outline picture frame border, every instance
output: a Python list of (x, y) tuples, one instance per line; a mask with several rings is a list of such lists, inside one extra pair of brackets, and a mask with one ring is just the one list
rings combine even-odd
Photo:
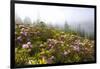
[[(41, 67), (56, 66), (69, 65), (73, 65), (88, 64), (92, 64), (97, 62), (96, 57), (96, 53), (97, 55), (96, 51), (96, 47), (97, 43), (96, 38), (96, 21), (97, 23), (96, 18), (96, 5), (87, 5), (77, 4), (73, 4), (59, 3), (46, 2), (42, 2), (30, 1), (21, 1), (11, 0), (10, 3), (10, 68), (26, 68), (37, 67)], [(41, 5), (45, 5), (46, 6), (47, 5), (52, 6), (56, 6), (71, 7), (79, 7), (83, 8), (81, 7), (86, 8), (94, 8), (94, 38), (95, 42), (94, 53), (94, 59), (95, 57), (94, 61), (90, 62), (81, 62), (67, 63), (63, 63), (59, 64), (61, 63), (57, 64), (47, 64), (33, 65), (18, 66), (15, 65), (15, 33), (14, 35), (15, 29), (15, 4), (26, 4)]]

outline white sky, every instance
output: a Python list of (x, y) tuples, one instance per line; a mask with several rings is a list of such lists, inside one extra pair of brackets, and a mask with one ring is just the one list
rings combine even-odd
[(54, 24), (59, 23), (64, 23), (66, 21), (70, 24), (84, 22), (84, 21), (88, 21), (92, 23), (94, 23), (94, 9), (92, 8), (86, 8), (72, 7), (68, 7), (54, 6), (36, 5), (22, 4), (15, 4), (15, 17), (17, 15), (18, 16), (23, 20), (26, 18), (24, 17), (28, 17), (32, 20), (30, 21), (33, 22), (37, 20), (37, 18), (41, 18), (39, 19), (46, 22), (46, 23), (50, 23)]

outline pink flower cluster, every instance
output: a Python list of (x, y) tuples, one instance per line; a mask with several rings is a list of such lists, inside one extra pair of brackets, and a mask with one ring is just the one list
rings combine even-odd
[(27, 42), (27, 44), (23, 44), (22, 47), (23, 48), (32, 48), (32, 46), (31, 42)]

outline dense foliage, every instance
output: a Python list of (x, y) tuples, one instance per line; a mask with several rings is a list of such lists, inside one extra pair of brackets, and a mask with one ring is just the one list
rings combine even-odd
[(31, 26), (30, 25), (20, 24), (16, 24), (15, 33), (15, 61), (16, 65), (27, 65), (34, 64), (32, 65), (37, 64), (47, 64), (64, 63), (68, 63), (79, 62), (83, 62), (94, 61), (94, 40), (91, 40), (87, 38), (83, 37), (80, 36), (80, 35), (73, 31), (63, 31), (53, 27), (46, 26), (45, 23), (41, 22), (36, 24), (35, 24)]

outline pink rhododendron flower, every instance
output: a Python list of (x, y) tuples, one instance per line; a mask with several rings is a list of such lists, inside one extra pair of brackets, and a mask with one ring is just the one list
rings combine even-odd
[(28, 48), (30, 47), (26, 44), (24, 44), (23, 43), (22, 48)]
[(31, 45), (31, 42), (27, 42), (28, 45)]

